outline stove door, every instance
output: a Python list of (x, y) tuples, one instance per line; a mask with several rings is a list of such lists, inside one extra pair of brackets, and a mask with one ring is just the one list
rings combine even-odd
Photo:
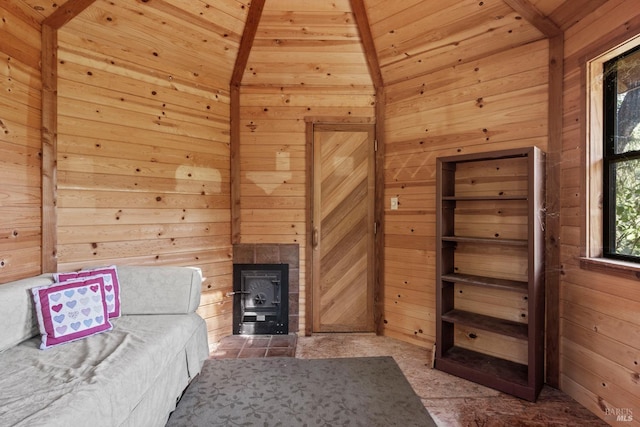
[(234, 286), (233, 333), (246, 335), (261, 334), (288, 334), (288, 264), (234, 264)]

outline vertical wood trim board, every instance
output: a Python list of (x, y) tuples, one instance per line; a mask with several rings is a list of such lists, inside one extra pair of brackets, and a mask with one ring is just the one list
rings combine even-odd
[(230, 83), (230, 100), (231, 116), (230, 139), (230, 149), (231, 163), (230, 167), (231, 179), (231, 244), (241, 243), (241, 221), (240, 208), (241, 200), (240, 179), (241, 173), (240, 152), (240, 86), (255, 37), (264, 6), (266, 0), (256, 0), (251, 3), (240, 44)]
[(384, 185), (385, 179), (384, 170), (385, 148), (385, 123), (386, 93), (385, 88), (382, 86), (377, 88), (376, 93), (376, 99), (375, 114), (376, 118), (375, 135), (376, 142), (375, 165), (376, 176), (375, 193), (375, 215), (377, 227), (377, 232), (375, 238), (375, 257), (376, 261), (375, 266), (376, 270), (374, 275), (375, 285), (375, 301), (374, 314), (376, 326), (376, 333), (382, 335), (384, 331), (384, 308), (385, 290), (384, 281), (385, 273), (384, 269), (385, 249), (385, 232), (384, 228), (385, 222), (385, 194)]
[[(313, 220), (314, 214), (312, 210), (314, 205), (311, 194), (313, 194), (312, 186), (314, 173), (314, 155), (313, 151), (314, 145), (313, 141), (314, 135), (314, 123), (313, 119), (305, 119), (305, 155), (306, 169), (305, 178), (306, 186), (305, 191), (306, 195), (305, 206), (305, 225), (306, 236), (313, 236)], [(313, 331), (313, 300), (310, 294), (312, 291), (313, 281), (312, 272), (315, 271), (313, 259), (313, 237), (306, 239), (305, 246), (305, 258), (307, 266), (305, 277), (305, 288), (308, 292), (305, 296), (305, 325), (304, 332), (306, 336), (311, 336)]]
[(42, 77), (43, 81), (42, 94), (42, 252), (41, 269), (43, 273), (57, 271), (57, 239), (56, 182), (57, 132), (57, 30), (50, 26), (42, 25)]
[(42, 23), (42, 77), (43, 81), (42, 98), (42, 254), (42, 272), (57, 272), (57, 194), (56, 190), (57, 180), (56, 170), (57, 148), (57, 86), (58, 82), (57, 65), (57, 54), (58, 46), (57, 31), (92, 4), (96, 0), (70, 0), (59, 8)]
[(545, 226), (546, 254), (545, 258), (546, 316), (546, 382), (553, 387), (559, 388), (560, 362), (559, 344), (560, 336), (559, 287), (561, 266), (560, 261), (560, 204), (558, 196), (561, 192), (561, 171), (563, 100), (563, 83), (564, 69), (563, 65), (564, 47), (564, 35), (560, 34), (549, 39), (549, 136), (546, 169), (546, 213)]
[(231, 187), (230, 191), (231, 225), (231, 243), (236, 244), (241, 243), (241, 219), (240, 215), (241, 201), (240, 178), (241, 174), (240, 151), (240, 87), (237, 85), (230, 85), (230, 173)]

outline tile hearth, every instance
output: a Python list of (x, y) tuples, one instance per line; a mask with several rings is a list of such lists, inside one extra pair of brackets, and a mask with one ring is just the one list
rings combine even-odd
[(233, 335), (223, 338), (217, 346), (215, 351), (211, 353), (210, 358), (215, 359), (243, 358), (282, 357), (294, 357), (295, 353), (297, 337), (294, 333), (287, 335), (254, 335), (250, 336), (244, 335)]

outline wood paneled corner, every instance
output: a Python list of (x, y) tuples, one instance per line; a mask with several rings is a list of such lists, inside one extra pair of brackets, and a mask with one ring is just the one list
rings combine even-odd
[[(599, 255), (598, 188), (588, 181), (599, 169), (589, 162), (598, 127), (589, 93), (599, 86), (588, 80), (591, 60), (640, 36), (640, 10), (636, 0), (405, 0), (337, 0), (333, 1), (247, 0), (8, 0), (0, 3), (0, 218), (0, 284), (50, 271), (111, 264), (200, 266), (205, 276), (199, 313), (205, 318), (212, 345), (231, 332), (233, 244), (284, 245), (299, 248), (299, 293), (291, 303), (299, 307), (298, 333), (313, 333), (313, 174), (314, 124), (365, 123), (374, 127), (373, 209), (362, 230), (373, 228), (374, 280), (373, 302), (376, 332), (423, 347), (426, 359), (436, 340), (436, 162), (439, 157), (536, 147), (547, 154), (545, 224), (546, 242), (546, 379), (610, 424), (615, 423), (615, 410), (640, 407), (637, 385), (640, 299), (632, 265), (621, 278), (618, 267), (582, 256)], [(506, 220), (504, 232), (520, 239), (522, 211), (512, 204), (478, 210), (463, 203), (454, 220), (464, 233), (481, 238), (497, 215)], [(496, 295), (473, 294), (458, 299), (467, 308)], [(498, 255), (486, 268), (506, 270), (510, 254)], [(503, 310), (500, 304), (482, 304), (482, 314)], [(470, 292), (467, 286), (458, 284), (456, 291)], [(515, 359), (529, 351), (521, 345)]]

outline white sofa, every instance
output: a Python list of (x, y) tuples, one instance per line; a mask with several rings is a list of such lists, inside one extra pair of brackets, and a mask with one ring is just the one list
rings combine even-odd
[(164, 426), (177, 401), (188, 384), (199, 372), (209, 352), (205, 322), (195, 311), (199, 304), (202, 279), (200, 270), (184, 267), (142, 267), (118, 266), (117, 270), (120, 284), (121, 317), (112, 319), (113, 329), (76, 341), (41, 350), (39, 346), (41, 340), (30, 288), (53, 284), (53, 275), (47, 274), (0, 285), (0, 426), (67, 426), (72, 425), (109, 426)]

